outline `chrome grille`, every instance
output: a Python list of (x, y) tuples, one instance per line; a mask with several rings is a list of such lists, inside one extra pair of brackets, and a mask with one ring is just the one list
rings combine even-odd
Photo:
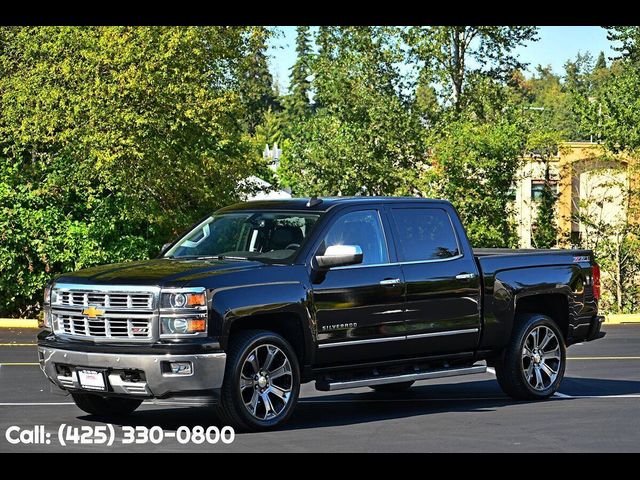
[(66, 290), (56, 291), (57, 299), (53, 306), (88, 306), (105, 307), (127, 309), (142, 309), (144, 310), (153, 308), (153, 293), (146, 293), (135, 292), (130, 293), (120, 292), (70, 291)]
[(100, 342), (152, 342), (158, 335), (158, 305), (160, 288), (148, 286), (116, 286), (61, 284), (53, 285), (51, 312), (54, 331), (57, 335)]
[(106, 315), (93, 319), (82, 315), (64, 314), (54, 314), (53, 318), (56, 329), (56, 333), (62, 333), (74, 336), (96, 337), (118, 339), (146, 339), (151, 338), (153, 316), (143, 317), (138, 316), (134, 317), (118, 317)]

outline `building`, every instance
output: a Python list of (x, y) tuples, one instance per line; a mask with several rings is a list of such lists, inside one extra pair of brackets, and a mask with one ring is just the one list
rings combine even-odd
[(532, 239), (536, 226), (537, 206), (544, 187), (548, 159), (549, 172), (548, 177), (552, 190), (557, 194), (557, 224), (560, 236), (560, 246), (566, 247), (583, 241), (591, 234), (590, 230), (592, 221), (604, 225), (615, 225), (626, 221), (627, 215), (630, 211), (627, 204), (629, 197), (628, 192), (640, 190), (640, 179), (636, 169), (638, 162), (623, 155), (613, 155), (607, 152), (601, 144), (585, 142), (569, 142), (561, 145), (556, 154), (547, 159), (536, 155), (531, 155), (525, 159), (516, 175), (515, 198), (514, 209), (521, 249), (534, 247)]
[[(291, 189), (278, 189), (274, 187), (268, 182), (255, 176), (251, 176), (241, 183), (242, 190), (250, 190), (252, 193), (246, 196), (245, 200), (266, 200), (291, 198)], [(277, 142), (271, 149), (267, 143), (263, 152), (263, 157), (272, 171), (276, 172), (279, 166), (282, 150), (278, 148)]]

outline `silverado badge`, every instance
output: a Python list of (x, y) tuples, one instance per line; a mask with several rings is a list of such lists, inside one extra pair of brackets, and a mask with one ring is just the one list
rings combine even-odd
[(92, 306), (89, 307), (82, 310), (82, 314), (85, 315), (90, 318), (95, 318), (104, 314), (105, 312), (104, 310), (95, 308), (96, 307)]

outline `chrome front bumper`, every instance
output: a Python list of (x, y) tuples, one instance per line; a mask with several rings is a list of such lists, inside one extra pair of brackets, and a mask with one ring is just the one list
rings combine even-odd
[[(106, 370), (108, 384), (106, 393), (147, 398), (164, 398), (187, 392), (204, 392), (219, 389), (222, 385), (225, 370), (226, 354), (222, 352), (190, 355), (154, 355), (91, 353), (72, 351), (39, 346), (38, 350), (40, 367), (48, 379), (63, 390), (82, 390), (74, 367), (87, 367)], [(192, 373), (188, 375), (173, 374), (163, 370), (163, 362), (192, 362)], [(144, 372), (144, 379), (133, 381), (126, 378), (125, 371)], [(69, 367), (64, 369), (69, 374), (60, 374), (59, 366)]]

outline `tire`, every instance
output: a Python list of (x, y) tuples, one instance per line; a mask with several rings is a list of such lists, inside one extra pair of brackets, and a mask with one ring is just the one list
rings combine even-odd
[(138, 408), (143, 400), (112, 397), (104, 397), (94, 394), (76, 393), (72, 393), (72, 397), (76, 405), (85, 412), (93, 415), (102, 416), (121, 416), (130, 414)]
[[(219, 404), (214, 408), (221, 421), (239, 431), (255, 431), (272, 429), (278, 427), (287, 421), (296, 406), (300, 388), (299, 364), (294, 349), (284, 338), (273, 332), (262, 330), (250, 330), (238, 333), (230, 340), (223, 384), (221, 390)], [(268, 358), (272, 356), (270, 364)]]
[(377, 385), (371, 386), (369, 387), (377, 392), (392, 393), (397, 393), (406, 391), (416, 382), (412, 381), (408, 381), (406, 382), (396, 383)]
[(516, 317), (516, 323), (509, 343), (505, 349), (501, 359), (495, 362), (496, 377), (501, 388), (506, 394), (515, 399), (526, 400), (534, 400), (545, 399), (553, 395), (559, 387), (564, 376), (566, 361), (566, 349), (563, 336), (555, 322), (550, 318), (541, 314), (523, 314)]

